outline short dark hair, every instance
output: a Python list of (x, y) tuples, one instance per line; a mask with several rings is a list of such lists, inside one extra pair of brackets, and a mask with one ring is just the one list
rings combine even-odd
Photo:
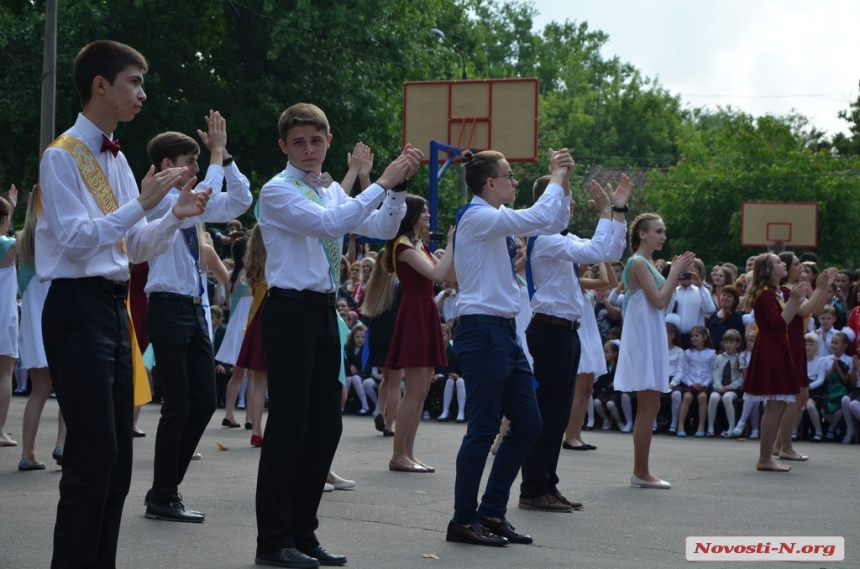
[(539, 178), (534, 182), (533, 189), (533, 200), (536, 201), (541, 197), (546, 190), (551, 180), (551, 176), (546, 175)]
[(295, 126), (310, 125), (322, 130), (328, 135), (330, 131), (329, 123), (325, 114), (318, 106), (308, 103), (298, 103), (289, 107), (280, 115), (278, 123), (279, 137), (285, 141), (289, 130)]
[(98, 40), (90, 43), (80, 50), (75, 60), (73, 73), (75, 86), (78, 92), (82, 107), (86, 106), (92, 98), (92, 83), (96, 76), (101, 76), (113, 85), (118, 74), (128, 67), (133, 66), (140, 68), (144, 74), (148, 69), (144, 56), (134, 49), (124, 44), (109, 40)]
[(479, 152), (475, 154), (467, 150), (462, 153), (461, 158), (462, 165), (466, 168), (466, 185), (472, 191), (474, 195), (480, 195), (483, 191), (484, 185), (487, 179), (496, 176), (499, 170), (498, 163), (506, 158), (499, 152), (490, 150)]
[(162, 162), (165, 158), (175, 162), (178, 157), (189, 154), (199, 155), (200, 149), (196, 141), (192, 138), (182, 133), (172, 131), (168, 131), (160, 134), (151, 139), (147, 145), (147, 153), (152, 163), (155, 167), (156, 171), (160, 171)]

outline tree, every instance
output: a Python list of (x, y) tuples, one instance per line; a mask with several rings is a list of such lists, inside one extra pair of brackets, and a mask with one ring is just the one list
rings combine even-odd
[(860, 214), (860, 206), (855, 199), (860, 159), (839, 157), (810, 143), (806, 120), (798, 116), (780, 117), (766, 116), (757, 118), (731, 109), (725, 109), (713, 114), (703, 114), (685, 127), (679, 141), (682, 158), (666, 175), (651, 174), (648, 186), (648, 198), (664, 218), (673, 252), (691, 250), (704, 260), (742, 261), (751, 252), (740, 247), (740, 210), (742, 201), (806, 201), (819, 203), (819, 255), (825, 262), (857, 266), (860, 238), (849, 231), (839, 231), (845, 223)]

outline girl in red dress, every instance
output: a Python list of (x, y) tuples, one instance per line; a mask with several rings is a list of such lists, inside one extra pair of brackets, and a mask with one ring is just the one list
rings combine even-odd
[(447, 366), (446, 346), (442, 336), (439, 314), (434, 300), (433, 283), (444, 280), (452, 265), (452, 229), (448, 232), (447, 249), (439, 262), (422, 242), (431, 221), (426, 200), (418, 196), (406, 195), (407, 211), (395, 238), (388, 242), (383, 262), (389, 271), (397, 273), (402, 295), (386, 364), (389, 369), (404, 369), (407, 382), (407, 390), (397, 410), (397, 422), (393, 444), (393, 454), (389, 464), (389, 470), (411, 472), (434, 472), (435, 470), (415, 458), (413, 447), (425, 400), (435, 368)]

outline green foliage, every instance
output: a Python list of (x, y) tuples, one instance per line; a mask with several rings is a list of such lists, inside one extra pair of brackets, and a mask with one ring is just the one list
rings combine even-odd
[(857, 158), (840, 158), (825, 150), (818, 151), (809, 142), (809, 132), (804, 130), (805, 121), (798, 117), (755, 117), (729, 109), (710, 115), (701, 115), (683, 130), (679, 142), (682, 158), (665, 176), (655, 173), (650, 176), (646, 198), (653, 203), (666, 222), (671, 247), (674, 254), (691, 249), (702, 259), (731, 261), (741, 264), (751, 251), (740, 247), (740, 210), (742, 201), (819, 202), (819, 256), (824, 262), (857, 267), (860, 239), (850, 231), (840, 231), (846, 222), (860, 216), (860, 205), (855, 198), (858, 185), (856, 176), (860, 163)]

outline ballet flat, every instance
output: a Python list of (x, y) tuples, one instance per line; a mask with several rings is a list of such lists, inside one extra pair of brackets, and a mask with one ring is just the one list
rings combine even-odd
[(646, 488), (661, 489), (670, 489), (671, 485), (668, 481), (661, 480), (658, 482), (651, 482), (640, 479), (636, 476), (632, 476), (630, 482), (632, 487)]

